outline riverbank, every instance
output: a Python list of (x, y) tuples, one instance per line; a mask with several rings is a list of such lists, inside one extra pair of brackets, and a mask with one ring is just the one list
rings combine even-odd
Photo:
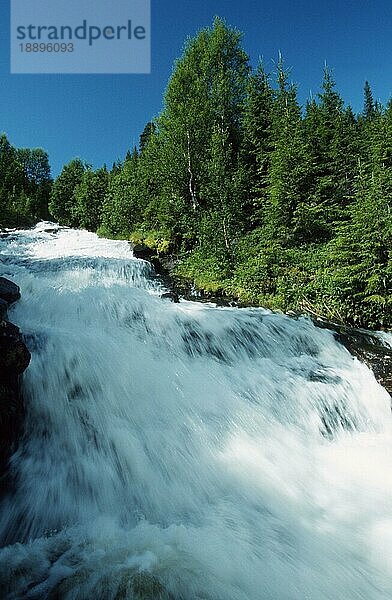
[[(317, 315), (310, 307), (305, 308), (304, 313), (291, 311), (286, 314), (292, 318), (297, 318), (302, 315), (308, 316), (313, 322), (315, 326), (332, 331), (337, 341), (347, 348), (351, 355), (367, 365), (372, 371), (376, 379), (392, 397), (392, 347), (387, 347), (383, 339), (375, 332), (361, 328), (357, 328), (342, 322), (329, 320), (325, 315)], [(212, 302), (220, 306), (229, 306), (242, 308), (258, 306), (254, 304), (241, 302), (237, 297), (228, 295), (222, 292), (218, 293), (197, 288), (194, 281), (178, 275), (179, 258), (172, 256), (160, 256), (146, 246), (139, 245), (133, 247), (134, 256), (146, 260), (152, 264), (156, 272), (170, 290), (169, 296), (175, 301), (181, 297), (188, 300), (202, 302)]]

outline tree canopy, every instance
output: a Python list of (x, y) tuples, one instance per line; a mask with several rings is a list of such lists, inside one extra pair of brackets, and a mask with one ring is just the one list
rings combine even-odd
[(268, 73), (261, 62), (253, 71), (241, 42), (241, 34), (217, 17), (214, 23), (186, 42), (182, 56), (176, 62), (164, 96), (163, 108), (158, 117), (148, 122), (141, 134), (139, 148), (130, 149), (122, 162), (116, 162), (111, 170), (93, 170), (77, 158), (66, 164), (52, 186), (46, 154), (41, 150), (14, 150), (4, 135), (0, 140), (0, 198), (3, 222), (12, 216), (16, 223), (21, 215), (43, 215), (50, 190), (49, 211), (60, 223), (99, 231), (101, 235), (127, 238), (150, 245), (158, 253), (171, 253), (178, 259), (175, 273), (195, 283), (200, 289), (217, 294), (227, 294), (244, 302), (284, 310), (305, 311), (362, 326), (392, 327), (391, 277), (392, 219), (392, 99), (385, 108), (374, 97), (369, 83), (365, 81), (363, 110), (357, 116), (338, 93), (331, 69), (325, 65), (320, 92), (302, 107), (281, 56), (274, 73)]
[(47, 153), (40, 148), (30, 149), (26, 148), (16, 149), (10, 143), (4, 133), (0, 137), (0, 226), (9, 226), (14, 227), (30, 225), (40, 219), (47, 219), (49, 215), (48, 210), (48, 203), (52, 182), (48, 157)]

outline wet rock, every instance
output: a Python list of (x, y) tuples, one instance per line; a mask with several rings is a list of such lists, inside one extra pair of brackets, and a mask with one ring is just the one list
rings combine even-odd
[(9, 241), (13, 241), (17, 239), (17, 236), (10, 232), (0, 232), (0, 239), (6, 239)]
[(20, 297), (20, 289), (18, 285), (11, 281), (3, 277), (0, 277), (0, 299), (4, 300), (9, 304), (17, 301)]
[(0, 476), (4, 472), (8, 459), (13, 450), (20, 431), (23, 417), (23, 404), (19, 389), (15, 382), (9, 382), (7, 383), (0, 383)]
[(0, 492), (3, 492), (7, 486), (7, 478), (4, 476), (7, 470), (8, 461), (16, 446), (18, 440), (21, 434), (24, 414), (24, 408), (23, 399), (20, 390), (18, 374), (9, 369), (4, 369), (2, 365), (0, 367)]
[(20, 334), (5, 334), (0, 337), (0, 381), (8, 380), (23, 373), (29, 365), (31, 357), (30, 353), (26, 346), (22, 340)]
[(161, 295), (161, 298), (164, 299), (169, 299), (173, 302), (175, 303), (179, 303), (180, 299), (179, 300), (179, 295), (174, 291), (169, 291), (171, 292), (166, 292)]
[(4, 300), (0, 298), (0, 321), (5, 319), (5, 318), (7, 314), (8, 307), (8, 303)]
[(21, 431), (23, 420), (23, 400), (20, 391), (19, 378), (30, 362), (30, 353), (23, 341), (19, 328), (11, 323), (3, 320), (0, 324), (0, 489), (5, 483), (1, 476), (5, 473), (9, 457), (13, 451)]
[(19, 379), (21, 375), (29, 365), (31, 357), (18, 327), (6, 320), (7, 309), (9, 304), (17, 300), (20, 296), (19, 286), (7, 279), (0, 277), (0, 490), (6, 489), (6, 479), (5, 475), (9, 458), (13, 451), (22, 430), (24, 410), (23, 400), (21, 395)]
[(341, 342), (346, 346), (350, 353), (366, 364), (373, 372), (377, 380), (388, 392), (392, 397), (392, 350), (381, 345), (371, 344), (358, 345), (350, 339), (343, 338)]
[[(51, 591), (48, 596), (49, 600), (61, 600), (64, 598), (87, 598), (83, 590), (89, 588), (89, 580), (94, 578), (96, 582), (95, 586), (98, 593), (98, 597), (103, 599), (110, 598), (114, 598), (114, 600), (174, 600), (174, 597), (168, 592), (157, 578), (150, 574), (145, 572), (136, 573), (130, 570), (126, 570), (121, 574), (115, 571), (113, 575), (105, 573), (97, 582), (96, 574), (93, 571), (81, 568), (57, 584)], [(112, 592), (117, 588), (114, 597)], [(122, 578), (118, 584), (118, 577)]]
[(116, 595), (115, 600), (174, 600), (173, 596), (166, 590), (157, 578), (148, 573), (141, 572), (134, 575), (130, 578), (124, 578)]
[(145, 260), (150, 261), (154, 253), (152, 249), (148, 247), (143, 244), (137, 244), (132, 247), (134, 257)]
[(318, 320), (314, 323), (319, 327), (332, 330), (336, 339), (355, 357), (366, 364), (373, 372), (376, 379), (388, 392), (392, 397), (392, 349), (385, 346), (377, 335), (370, 331), (359, 329), (351, 328), (347, 326), (335, 324), (325, 321)]
[(4, 320), (0, 322), (0, 336), (16, 336), (20, 334), (20, 330), (17, 326), (10, 322), (5, 320)]
[(19, 403), (18, 396), (14, 388), (11, 384), (0, 383), (0, 426), (3, 426), (5, 422), (11, 417), (15, 416), (18, 412), (18, 407)]

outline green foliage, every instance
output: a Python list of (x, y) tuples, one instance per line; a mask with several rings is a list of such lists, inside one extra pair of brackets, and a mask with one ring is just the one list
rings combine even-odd
[(248, 72), (248, 59), (240, 45), (240, 34), (226, 26), (222, 20), (216, 19), (212, 28), (207, 28), (187, 43), (183, 56), (177, 62), (166, 92), (164, 109), (157, 122), (158, 127), (157, 136), (159, 196), (164, 199), (165, 207), (170, 202), (170, 211), (176, 213), (178, 244), (188, 243), (188, 232), (197, 232), (204, 211), (221, 210), (221, 203), (227, 205), (229, 190), (222, 190), (222, 197), (217, 197), (217, 187), (225, 187), (227, 171), (235, 168), (240, 147), (241, 130), (240, 125), (241, 110), (245, 97)]
[(376, 109), (376, 105), (374, 101), (372, 92), (368, 81), (366, 81), (364, 87), (364, 103), (363, 116), (366, 121), (370, 121), (375, 117), (377, 113)]
[(351, 220), (341, 227), (335, 239), (330, 243), (330, 258), (329, 281), (330, 292), (338, 300), (345, 319), (360, 325), (366, 325), (374, 327), (389, 326), (392, 312), (392, 258), (391, 254), (392, 242), (392, 172), (379, 164), (368, 178), (362, 174), (358, 181), (355, 201), (351, 208)]
[[(296, 86), (291, 81), (280, 56), (274, 81), (261, 64), (251, 73), (247, 56), (241, 45), (241, 34), (216, 17), (214, 24), (187, 41), (182, 55), (176, 62), (165, 93), (162, 114), (146, 125), (140, 137), (139, 150), (128, 151), (124, 161), (114, 163), (110, 173), (105, 168), (93, 171), (78, 159), (67, 164), (51, 188), (50, 212), (60, 223), (91, 229), (106, 237), (129, 239), (152, 249), (158, 254), (171, 253), (180, 259), (174, 272), (210, 294), (227, 294), (242, 301), (281, 310), (303, 311), (363, 326), (392, 328), (392, 205), (392, 99), (386, 108), (374, 101), (370, 85), (365, 82), (363, 111), (357, 117), (338, 93), (330, 70), (325, 66), (321, 91), (302, 108), (298, 103)], [(4, 136), (0, 138), (0, 223), (20, 223), (25, 217), (44, 213), (51, 182), (46, 153), (39, 150), (14, 150)]]
[[(147, 146), (150, 139), (154, 134), (156, 129), (154, 122), (148, 122), (145, 127), (141, 135), (140, 136), (139, 149), (140, 153), (144, 153), (143, 152)], [(130, 160), (131, 156), (129, 153), (128, 160), (129, 158)]]
[(98, 229), (101, 221), (101, 213), (103, 204), (108, 188), (108, 173), (105, 167), (96, 171), (86, 170), (83, 174), (80, 183), (75, 187), (74, 194), (75, 203), (72, 209), (72, 216), (77, 222), (79, 227), (94, 231)]
[(166, 231), (157, 231), (139, 230), (131, 233), (129, 238), (131, 242), (135, 245), (143, 245), (151, 249), (151, 250), (155, 250), (158, 256), (167, 254), (170, 250), (172, 246), (172, 241), (170, 238), (170, 233)]
[(262, 217), (268, 192), (267, 190), (271, 160), (271, 155), (274, 148), (273, 143), (272, 125), (274, 108), (275, 92), (271, 86), (269, 76), (265, 71), (261, 62), (255, 73), (250, 75), (248, 79), (247, 90), (242, 115), (242, 136), (241, 157), (247, 173), (248, 191), (248, 204), (244, 207), (249, 228), (257, 227), (262, 221)]
[(182, 262), (174, 269), (174, 274), (191, 282), (199, 289), (215, 295), (226, 291), (227, 279), (229, 274), (227, 266), (225, 266), (219, 256), (215, 256), (213, 253), (209, 253), (204, 249), (195, 250), (184, 258)]
[(51, 184), (50, 168), (47, 153), (40, 149), (15, 149), (9, 142), (7, 138), (4, 134), (0, 136), (0, 226), (17, 227), (30, 225), (37, 221), (48, 217), (48, 202)]
[(102, 226), (113, 236), (128, 237), (134, 226), (141, 218), (142, 211), (138, 195), (139, 157), (135, 149), (132, 154), (128, 153), (122, 166), (113, 170), (108, 177), (108, 186), (101, 205), (101, 218)]
[(278, 66), (278, 88), (272, 114), (272, 130), (273, 148), (270, 154), (270, 166), (268, 172), (267, 195), (264, 212), (264, 224), (266, 236), (272, 241), (279, 240), (281, 244), (291, 245), (307, 236), (311, 237), (311, 233), (303, 226), (303, 222), (300, 218), (301, 210), (307, 203), (307, 195), (309, 188), (309, 181), (311, 166), (309, 158), (309, 148), (304, 134), (300, 108), (297, 101), (296, 89), (293, 84), (289, 85), (287, 81), (288, 76), (281, 61)]
[(25, 191), (29, 199), (28, 206), (28, 212), (34, 220), (45, 219), (49, 218), (48, 206), (52, 183), (49, 161), (47, 153), (42, 148), (27, 149), (29, 148), (17, 149), (17, 155), (19, 162), (23, 165), (28, 181), (27, 187)]
[(81, 182), (87, 166), (79, 159), (73, 159), (71, 162), (64, 166), (60, 174), (54, 182), (52, 188), (50, 199), (49, 208), (50, 213), (60, 224), (68, 226), (78, 226), (77, 210), (75, 210), (76, 202), (75, 191), (77, 187)]
[(352, 201), (355, 175), (357, 170), (359, 149), (358, 129), (356, 121), (351, 109), (345, 109), (343, 101), (340, 96), (335, 90), (335, 84), (328, 68), (325, 67), (322, 92), (319, 96), (319, 103), (312, 101), (307, 106), (304, 122), (309, 149), (309, 157), (313, 168), (309, 180), (314, 183), (309, 186), (308, 193), (309, 203), (313, 213), (317, 219), (315, 230), (319, 232), (320, 238), (327, 241), (334, 236), (338, 223), (347, 218), (347, 209)]

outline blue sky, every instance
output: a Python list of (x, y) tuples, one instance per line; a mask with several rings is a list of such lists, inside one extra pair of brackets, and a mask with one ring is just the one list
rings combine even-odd
[(375, 97), (385, 103), (392, 95), (392, 8), (389, 0), (355, 1), (339, 0), (241, 0), (235, 3), (228, 0), (152, 0), (152, 71), (150, 75), (11, 75), (9, 65), (9, 0), (1, 0), (0, 15), (0, 130), (6, 132), (11, 142), (18, 147), (42, 147), (48, 151), (54, 175), (58, 174), (62, 165), (77, 155), (96, 167), (123, 157), (127, 149), (138, 143), (139, 136), (146, 122), (159, 113), (162, 105), (162, 96), (172, 69), (173, 62), (181, 53), (186, 37), (212, 22), (214, 15), (220, 15), (231, 25), (243, 32), (243, 45), (255, 65), (260, 55), (271, 71), (279, 50), (283, 53), (286, 63), (291, 69), (291, 78), (298, 84), (301, 103), (319, 90), (325, 60), (333, 70), (338, 89), (347, 103), (351, 104), (355, 111), (361, 111), (364, 80), (369, 79)]

